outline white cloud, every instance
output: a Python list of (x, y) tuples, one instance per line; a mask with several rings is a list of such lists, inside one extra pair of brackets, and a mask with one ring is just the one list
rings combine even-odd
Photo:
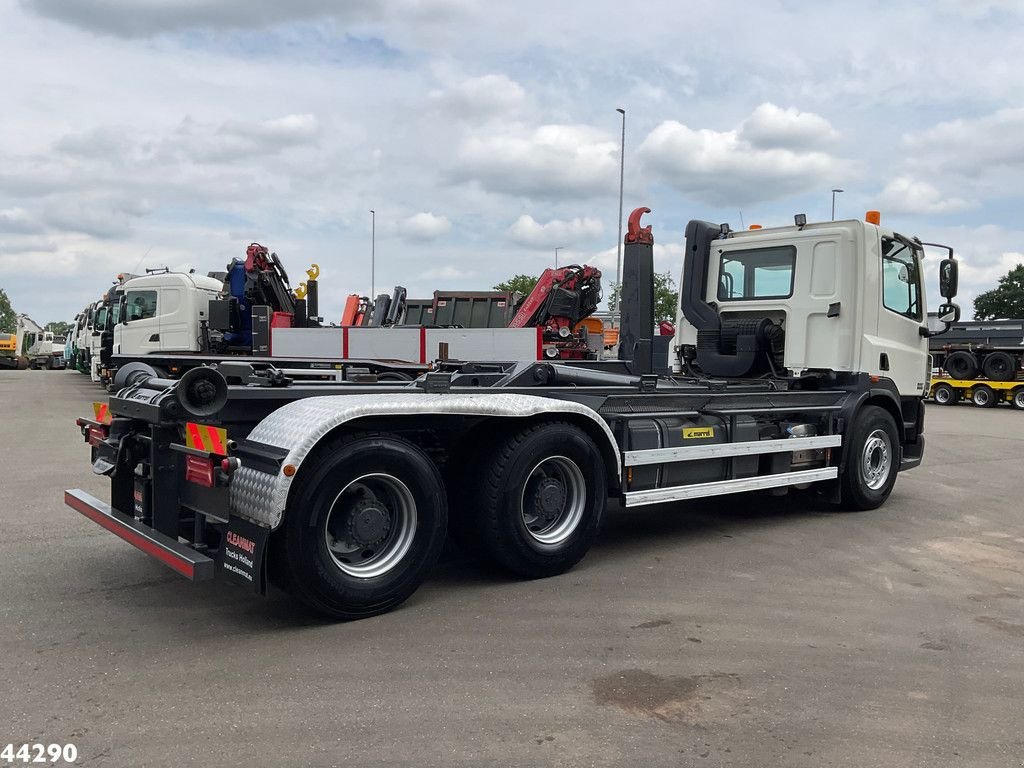
[(401, 236), (408, 240), (425, 242), (434, 240), (443, 235), (447, 234), (451, 229), (451, 223), (446, 216), (437, 216), (429, 212), (419, 212), (399, 222), (398, 231)]
[(570, 246), (581, 241), (591, 240), (600, 236), (604, 230), (601, 221), (593, 218), (575, 218), (571, 220), (552, 220), (542, 224), (524, 213), (507, 229), (507, 235), (510, 240), (520, 245), (535, 247), (543, 247)]
[(522, 86), (503, 74), (489, 74), (480, 77), (468, 78), (456, 83), (445, 89), (432, 91), (428, 97), (428, 101), (444, 119), (473, 120), (483, 120), (517, 113), (526, 101), (526, 93)]
[[(799, 146), (798, 137), (816, 135), (819, 141), (826, 137), (828, 124), (815, 114), (782, 112), (773, 108), (751, 116), (738, 130), (721, 131), (691, 128), (674, 120), (663, 121), (643, 140), (638, 153), (646, 172), (670, 184), (685, 195), (697, 197), (716, 205), (735, 206), (778, 199), (828, 184), (830, 180), (850, 172), (849, 163), (823, 151)], [(760, 144), (754, 143), (745, 135), (751, 132)]]
[(939, 214), (961, 211), (972, 207), (971, 203), (959, 197), (944, 197), (940, 191), (927, 182), (917, 181), (905, 176), (899, 176), (889, 182), (878, 197), (877, 206), (880, 210), (897, 214)]
[(140, 37), (192, 29), (220, 29), (261, 28), (285, 22), (330, 16), (349, 21), (360, 21), (380, 16), (379, 4), (371, 0), (347, 0), (343, 3), (326, 0), (290, 0), (286, 2), (269, 0), (25, 0), (25, 5), (40, 14), (81, 28), (122, 37)]
[(618, 143), (602, 132), (586, 126), (574, 125), (544, 125), (532, 131), (520, 131), (470, 136), (460, 147), (453, 175), (456, 180), (476, 182), (487, 191), (547, 199), (572, 196), (586, 196), (617, 189)]
[(903, 142), (919, 164), (935, 168), (955, 171), (969, 177), (979, 177), (1001, 172), (1009, 168), (1020, 169), (1024, 164), (1024, 108), (1005, 108), (977, 118), (946, 121), (920, 133), (908, 135)]
[(37, 234), (42, 231), (41, 227), (25, 209), (20, 207), (11, 207), (13, 208), (0, 209), (0, 233), (7, 234)]
[(450, 265), (432, 268), (419, 273), (418, 278), (425, 280), (435, 280), (439, 279), (446, 280), (460, 280), (475, 276), (478, 273), (474, 270), (460, 269)]
[(784, 109), (770, 103), (763, 103), (741, 124), (736, 138), (758, 148), (782, 148), (797, 151), (826, 147), (834, 143), (839, 134), (822, 116), (807, 112), (801, 112), (792, 107)]

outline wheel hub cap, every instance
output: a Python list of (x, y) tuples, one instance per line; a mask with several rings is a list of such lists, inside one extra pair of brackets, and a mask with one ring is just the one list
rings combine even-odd
[(565, 487), (559, 480), (552, 478), (544, 478), (538, 485), (534, 495), (534, 508), (538, 515), (548, 520), (554, 519), (562, 509), (565, 501)]
[(349, 522), (349, 536), (352, 543), (365, 546), (377, 543), (384, 538), (390, 527), (390, 514), (373, 502), (360, 502), (354, 509)]
[(862, 475), (867, 486), (873, 490), (877, 490), (884, 486), (889, 476), (891, 464), (891, 449), (888, 435), (883, 430), (876, 430), (867, 437), (862, 454)]

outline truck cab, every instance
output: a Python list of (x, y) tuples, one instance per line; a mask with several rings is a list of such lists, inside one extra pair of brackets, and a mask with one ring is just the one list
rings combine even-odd
[[(783, 373), (797, 377), (817, 371), (852, 374), (858, 372), (889, 381), (900, 398), (920, 398), (927, 392), (930, 375), (922, 242), (880, 226), (871, 214), (866, 221), (849, 220), (732, 232), (722, 225), (690, 222), (674, 348), (674, 369), (728, 377)], [(754, 349), (761, 348), (769, 353), (759, 357)]]
[(113, 354), (132, 355), (173, 352), (197, 352), (201, 350), (201, 325), (209, 319), (209, 300), (221, 298), (222, 281), (210, 277), (188, 273), (164, 272), (126, 280), (120, 289), (118, 321), (113, 330)]

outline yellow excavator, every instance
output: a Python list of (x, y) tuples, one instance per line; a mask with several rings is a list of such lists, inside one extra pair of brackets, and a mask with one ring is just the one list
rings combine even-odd
[(17, 348), (17, 338), (15, 334), (5, 333), (0, 333), (0, 368), (16, 368), (18, 363)]

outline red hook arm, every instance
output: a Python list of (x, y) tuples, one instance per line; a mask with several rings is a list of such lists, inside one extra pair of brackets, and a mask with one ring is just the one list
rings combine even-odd
[(625, 243), (640, 243), (653, 244), (653, 240), (652, 227), (649, 225), (645, 227), (640, 227), (640, 221), (643, 214), (652, 212), (650, 208), (644, 207), (640, 207), (633, 210), (629, 216), (628, 221), (627, 233), (625, 237)]

